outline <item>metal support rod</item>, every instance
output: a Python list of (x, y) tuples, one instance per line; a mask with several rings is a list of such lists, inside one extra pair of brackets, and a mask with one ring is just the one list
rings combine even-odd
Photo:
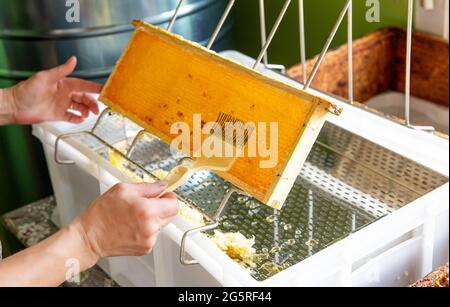
[(413, 24), (414, 4), (414, 0), (408, 0), (407, 40), (406, 43), (406, 56), (405, 87), (405, 125), (415, 130), (425, 131), (433, 133), (437, 130), (431, 126), (415, 126), (411, 124), (411, 74), (412, 52), (412, 40)]
[(413, 18), (414, 0), (408, 0), (408, 12), (407, 31), (406, 54), (406, 64), (405, 87), (405, 123), (407, 126), (411, 126), (410, 111), (410, 100), (411, 96), (410, 92), (411, 86), (410, 82), (411, 66), (412, 41), (412, 28)]
[(286, 0), (286, 1), (268, 37), (258, 57), (253, 66), (253, 70), (254, 69), (260, 64), (270, 45), (288, 9), (291, 2), (291, 0)]
[(304, 87), (304, 91), (305, 90), (309, 89), (316, 74), (327, 53), (330, 46), (346, 14), (351, 3), (351, 0), (347, 0), (347, 1), (342, 11), (341, 11), (336, 23), (333, 28), (329, 36), (319, 57), (316, 62), (312, 71)]
[[(266, 29), (266, 28), (265, 7), (264, 0), (259, 0), (259, 4), (260, 24), (261, 44), (261, 48), (263, 48), (266, 43), (267, 36)], [(263, 57), (263, 62), (266, 66), (269, 64), (268, 61), (268, 53), (266, 52)]]
[[(265, 46), (267, 38), (266, 27), (265, 5), (265, 0), (259, 0), (260, 21), (261, 37), (261, 49)], [(266, 68), (269, 69), (279, 70), (283, 75), (286, 71), (286, 67), (284, 65), (270, 64), (269, 61), (268, 55), (268, 51), (266, 51), (263, 58), (263, 62)]]
[(353, 64), (353, 17), (352, 0), (350, 0), (350, 4), (348, 10), (347, 16), (348, 22), (347, 36), (348, 52), (348, 93), (349, 103), (352, 104), (354, 103), (354, 97)]
[(275, 70), (279, 70), (281, 74), (285, 74), (286, 72), (286, 67), (284, 65), (278, 64), (268, 64), (264, 66), (268, 69)]
[(212, 47), (225, 22), (235, 3), (235, 0), (230, 0), (221, 18), (212, 35), (209, 41), (208, 42), (206, 47), (209, 49)]
[(299, 22), (300, 44), (300, 53), (302, 68), (302, 80), (303, 84), (306, 84), (307, 79), (306, 62), (306, 54), (305, 35), (304, 14), (304, 2), (303, 0), (299, 0)]
[(167, 31), (170, 32), (172, 31), (173, 27), (178, 16), (180, 11), (180, 9), (182, 5), (184, 0), (180, 0), (177, 6), (173, 16), (167, 28)]
[(414, 130), (425, 131), (425, 132), (434, 133), (436, 132), (436, 128), (432, 126), (418, 126), (410, 125), (409, 127)]
[(407, 31), (406, 54), (406, 64), (405, 87), (405, 123), (407, 126), (411, 126), (410, 113), (410, 87), (411, 89), (410, 82), (411, 64), (412, 42), (412, 24), (413, 18), (414, 0), (408, 0), (408, 12)]
[(241, 194), (244, 195), (249, 195), (235, 188), (232, 188), (231, 190), (230, 188), (224, 196), (217, 210), (213, 216), (213, 219), (217, 221), (221, 216), (231, 196), (235, 193)]
[(200, 227), (193, 229), (187, 231), (183, 234), (180, 246), (180, 263), (184, 265), (194, 265), (198, 264), (198, 261), (194, 259), (187, 259), (186, 248), (186, 242), (188, 237), (198, 233), (211, 230), (216, 228), (220, 225), (219, 224), (218, 222), (212, 224)]
[(186, 242), (188, 237), (197, 233), (206, 231), (214, 229), (219, 226), (219, 220), (231, 196), (235, 193), (244, 194), (242, 195), (247, 195), (247, 194), (237, 189), (233, 188), (229, 190), (224, 196), (216, 212), (212, 218), (206, 214), (205, 215), (212, 223), (207, 225), (189, 230), (185, 232), (182, 238), (180, 246), (180, 260), (181, 264), (186, 265), (194, 265), (199, 263), (195, 260), (188, 260), (186, 256)]

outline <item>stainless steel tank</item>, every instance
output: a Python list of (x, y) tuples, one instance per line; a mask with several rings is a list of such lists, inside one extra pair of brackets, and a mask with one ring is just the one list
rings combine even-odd
[[(80, 14), (79, 22), (69, 23), (66, 19), (66, 12), (71, 7), (66, 7), (66, 0), (0, 0), (0, 83), (11, 83), (28, 77), (37, 71), (55, 66), (63, 62), (71, 55), (77, 55), (79, 62), (75, 75), (82, 78), (101, 81), (107, 78), (126, 44), (133, 29), (131, 25), (132, 19), (138, 18), (159, 26), (165, 27), (172, 16), (179, 0), (79, 0)], [(185, 0), (173, 31), (191, 40), (206, 44), (226, 6), (227, 0)], [(231, 47), (231, 31), (232, 21), (230, 20), (224, 27), (213, 49), (220, 50)]]

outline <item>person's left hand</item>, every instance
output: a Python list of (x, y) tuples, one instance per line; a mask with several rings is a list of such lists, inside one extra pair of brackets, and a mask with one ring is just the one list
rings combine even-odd
[(19, 124), (33, 124), (48, 121), (65, 121), (77, 124), (83, 122), (88, 116), (90, 112), (98, 114), (99, 110), (96, 100), (87, 93), (99, 93), (103, 85), (79, 79), (66, 77), (74, 71), (77, 61), (76, 57), (71, 57), (65, 64), (46, 71), (39, 72), (29, 79), (20, 83), (9, 90), (12, 102), (14, 121)]

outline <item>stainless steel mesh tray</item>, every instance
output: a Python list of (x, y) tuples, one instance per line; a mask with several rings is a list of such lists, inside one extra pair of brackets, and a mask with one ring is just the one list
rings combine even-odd
[[(231, 196), (221, 217), (218, 229), (227, 232), (240, 232), (247, 237), (255, 237), (256, 267), (250, 269), (252, 276), (258, 280), (263, 280), (313, 255), (326, 247), (384, 216), (402, 207), (447, 182), (447, 178), (412, 161), (327, 122), (301, 171), (282, 211), (277, 211), (261, 204), (253, 198), (237, 194)], [(128, 157), (137, 167), (132, 168), (138, 175), (141, 168), (150, 172), (159, 169), (168, 171), (177, 164), (182, 155), (172, 155), (169, 146), (154, 137), (136, 137), (140, 128), (117, 113), (109, 112), (98, 123), (93, 131), (97, 137), (87, 134), (74, 135), (76, 138), (107, 159), (109, 144), (117, 144), (126, 140)], [(197, 173), (184, 185), (176, 191), (180, 198), (213, 216), (227, 192), (234, 186), (207, 170)]]

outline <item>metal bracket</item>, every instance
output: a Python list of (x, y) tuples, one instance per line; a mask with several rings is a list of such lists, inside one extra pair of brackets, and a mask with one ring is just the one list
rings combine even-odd
[(173, 27), (178, 16), (180, 12), (180, 10), (184, 0), (180, 0), (176, 8), (173, 16), (169, 23), (169, 24), (166, 30), (169, 32), (172, 32)]
[(145, 135), (149, 135), (153, 137), (150, 133), (144, 130), (142, 130), (138, 132), (134, 138), (131, 144), (127, 150), (126, 154), (125, 154), (127, 158), (131, 158), (131, 156), (136, 146), (138, 141)]
[(232, 9), (234, 5), (236, 0), (229, 0), (228, 4), (224, 12), (215, 29), (211, 37), (206, 46), (207, 49), (211, 49), (214, 43), (224, 24)]
[(348, 61), (348, 89), (349, 103), (353, 105), (354, 101), (353, 74), (353, 12), (353, 0), (348, 0), (339, 15), (337, 21), (332, 29), (324, 46), (315, 64), (309, 77), (307, 78), (306, 66), (305, 45), (304, 15), (304, 9), (303, 0), (299, 0), (300, 45), (304, 90), (308, 90), (311, 85), (318, 70), (323, 61), (338, 30), (343, 21), (344, 17), (347, 15), (348, 22), (347, 33)]
[(106, 143), (106, 142), (102, 140), (95, 135), (95, 131), (105, 115), (110, 112), (111, 112), (111, 108), (106, 108), (99, 116), (96, 121), (93, 127), (88, 131), (74, 132), (63, 134), (57, 137), (55, 141), (54, 159), (57, 164), (62, 165), (75, 165), (75, 162), (68, 160), (64, 160), (60, 159), (59, 154), (59, 146), (60, 142), (67, 138), (68, 138), (85, 134), (88, 134), (93, 136), (99, 139), (103, 142)]
[[(259, 0), (259, 11), (260, 21), (261, 43), (261, 48), (264, 48), (265, 45), (267, 40), (266, 27), (265, 6), (265, 0)], [(268, 56), (268, 52), (266, 51), (263, 57), (263, 61), (264, 65), (267, 69), (278, 70), (283, 74), (285, 74), (287, 68), (283, 65), (275, 64), (269, 64)]]
[(58, 136), (55, 141), (54, 155), (54, 159), (57, 164), (62, 165), (75, 165), (75, 162), (70, 160), (62, 160), (59, 156), (59, 145), (61, 141), (67, 138), (81, 135), (85, 134), (89, 134), (90, 133), (86, 131), (82, 131), (82, 132), (69, 133)]
[[(267, 51), (284, 17), (288, 9), (291, 2), (291, 0), (286, 0), (282, 9), (276, 20), (274, 25), (268, 37), (261, 40), (266, 42), (262, 45), (262, 49), (253, 66), (253, 69), (256, 69), (259, 64), (260, 64), (264, 57), (267, 57)], [(259, 4), (262, 4), (262, 8), (264, 8), (264, 4), (261, 0)], [(264, 22), (264, 27), (261, 27), (262, 29), (265, 28), (265, 20)], [(263, 15), (265, 14), (261, 14), (261, 16)]]
[(224, 196), (216, 212), (212, 217), (208, 214), (204, 213), (205, 217), (210, 221), (210, 224), (201, 227), (195, 228), (189, 230), (184, 233), (181, 241), (180, 252), (180, 260), (181, 264), (186, 265), (193, 265), (198, 264), (198, 260), (187, 259), (186, 250), (186, 242), (189, 237), (200, 232), (212, 230), (219, 226), (219, 220), (230, 198), (234, 193), (238, 193), (244, 195), (249, 195), (242, 191), (235, 188), (231, 188), (233, 189), (228, 190)]
[(343, 20), (349, 9), (349, 8), (352, 4), (352, 0), (347, 0), (347, 1), (344, 7), (340, 13), (338, 17), (337, 21), (334, 26), (328, 37), (328, 38), (315, 64), (311, 73), (304, 86), (304, 90), (308, 90), (311, 85), (313, 80), (316, 75), (319, 68), (325, 58), (326, 55), (335, 36)]
[(414, 0), (408, 0), (408, 12), (407, 31), (406, 54), (406, 61), (405, 84), (405, 125), (410, 128), (416, 130), (424, 131), (432, 133), (436, 132), (435, 128), (431, 126), (415, 126), (411, 124), (411, 112), (410, 108), (411, 102), (411, 73), (412, 51), (412, 40), (413, 22), (414, 4)]
[(299, 14), (299, 29), (300, 39), (299, 37), (300, 45), (300, 55), (302, 66), (302, 77), (303, 85), (305, 85), (307, 81), (306, 60), (306, 54), (305, 35), (304, 14), (304, 0), (298, 0)]

